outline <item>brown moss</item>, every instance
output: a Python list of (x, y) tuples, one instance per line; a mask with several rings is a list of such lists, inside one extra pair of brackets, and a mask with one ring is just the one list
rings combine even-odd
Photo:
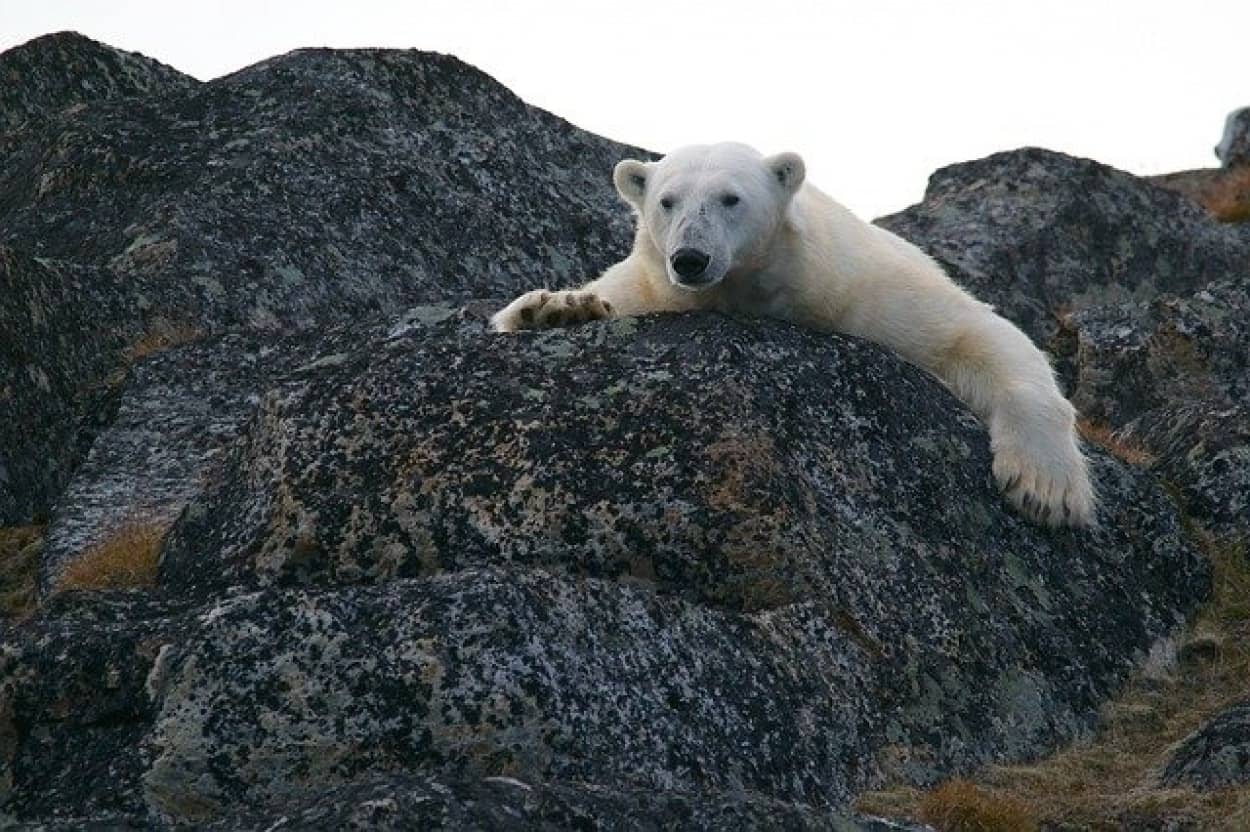
[(15, 527), (0, 527), (0, 618), (23, 618), (35, 610), (37, 595), (37, 576), (40, 553), (42, 549), (44, 526), (19, 526)]
[(1151, 452), (1141, 445), (1124, 438), (1108, 426), (1082, 418), (1078, 423), (1078, 429), (1082, 437), (1087, 441), (1102, 448), (1125, 463), (1138, 467), (1144, 467), (1153, 464), (1156, 458)]
[(161, 325), (155, 327), (125, 349), (124, 354), (127, 364), (132, 364), (142, 359), (180, 345), (193, 342), (203, 337), (203, 331), (190, 326)]
[(1187, 171), (1147, 178), (1151, 182), (1179, 193), (1202, 206), (1218, 220), (1225, 222), (1241, 222), (1250, 221), (1250, 166), (1242, 166), (1229, 169), (1211, 168)]
[(155, 582), (158, 560), (167, 525), (152, 523), (131, 523), (116, 530), (105, 539), (91, 547), (73, 560), (60, 576), (55, 587), (59, 590), (113, 589), (149, 586)]
[(1039, 824), (1026, 805), (1017, 800), (989, 792), (966, 780), (951, 780), (924, 794), (919, 803), (919, 819), (941, 832), (1035, 832)]
[[(1171, 825), (1214, 830), (1250, 830), (1250, 785), (1207, 791), (1159, 787), (1159, 774), (1174, 746), (1218, 712), (1244, 698), (1246, 679), (1250, 678), (1250, 562), (1245, 541), (1217, 541), (1195, 528), (1192, 533), (1207, 555), (1213, 571), (1213, 594), (1178, 643), (1179, 665), (1172, 674), (1143, 673), (1102, 709), (1097, 733), (1089, 739), (1031, 764), (989, 767), (976, 773), (970, 780), (996, 798), (1018, 801), (1045, 828), (1088, 829), (1162, 828)], [(931, 796), (902, 784), (861, 796), (855, 806), (862, 811), (891, 817), (922, 818)]]

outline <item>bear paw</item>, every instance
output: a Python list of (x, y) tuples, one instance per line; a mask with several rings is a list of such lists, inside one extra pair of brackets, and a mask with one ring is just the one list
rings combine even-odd
[(553, 328), (613, 317), (614, 313), (611, 304), (589, 291), (558, 291), (536, 290), (522, 295), (492, 317), (491, 325), (494, 330), (504, 332)]
[(1066, 437), (1059, 447), (1044, 448), (1032, 447), (1027, 443), (1003, 443), (994, 447), (993, 474), (1008, 501), (1020, 512), (1037, 522), (1052, 526), (1085, 527), (1095, 523), (1096, 503), (1085, 460), (1073, 438)]

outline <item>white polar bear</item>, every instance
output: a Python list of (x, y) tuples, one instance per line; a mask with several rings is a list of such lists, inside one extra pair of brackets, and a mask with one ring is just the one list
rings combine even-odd
[(621, 161), (614, 170), (615, 186), (639, 217), (631, 255), (577, 291), (529, 291), (492, 317), (492, 326), (499, 331), (542, 328), (613, 316), (705, 309), (766, 315), (821, 329), (863, 337), (887, 346), (937, 376), (989, 426), (995, 478), (1012, 504), (1032, 518), (1053, 525), (1089, 526), (1095, 519), (1095, 497), (1074, 427), (1075, 411), (1058, 389), (1046, 356), (1016, 327), (954, 283), (933, 260), (915, 246), (885, 230), (862, 221), (805, 180), (805, 165), (797, 154), (785, 153), (765, 158), (747, 145), (727, 143), (681, 148), (657, 162)]

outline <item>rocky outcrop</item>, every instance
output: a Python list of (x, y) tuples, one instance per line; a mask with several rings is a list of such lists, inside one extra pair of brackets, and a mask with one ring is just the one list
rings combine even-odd
[(1227, 119), (1222, 137), (1214, 152), (1225, 169), (1250, 165), (1250, 107), (1244, 107), (1230, 113)]
[(1212, 222), (1198, 206), (1167, 190), (1144, 185), (1139, 178), (1098, 163), (1039, 149), (1024, 149), (944, 168), (932, 175), (923, 203), (877, 222), (926, 249), (958, 280), (1043, 344), (1052, 339), (1064, 315), (1092, 307), (1128, 301), (1147, 301), (1164, 292), (1188, 293), (1216, 280), (1244, 281), (1250, 256), (1250, 234)]
[(1195, 732), (1180, 743), (1165, 765), (1161, 780), (1167, 786), (1187, 785), (1205, 790), (1250, 783), (1250, 700), (1226, 708), (1210, 719)]
[[(95, 401), (82, 398), (131, 361), (126, 350), (164, 332), (291, 331), (400, 311), (412, 304), (512, 294), (541, 282), (571, 284), (620, 256), (628, 246), (630, 220), (611, 189), (610, 166), (623, 155), (644, 153), (587, 133), (522, 102), (487, 76), (450, 57), (417, 52), (308, 50), (285, 55), (209, 83), (137, 83), (119, 88), (120, 98), (95, 96), (68, 110), (47, 109), (66, 86), (86, 91), (113, 84), (107, 68), (133, 59), (80, 37), (35, 40), (3, 56), (11, 65), (46, 64), (57, 71), (34, 73), (15, 95), (43, 116), (0, 138), (0, 237), (7, 277), (0, 305), (0, 339), (0, 368), (20, 379), (7, 388), (23, 410), (22, 433), (0, 441), (0, 522), (22, 522), (46, 512), (98, 429)], [(40, 328), (74, 335), (74, 343), (28, 342), (27, 329)], [(48, 378), (48, 390), (23, 391), (27, 372)], [(93, 274), (89, 281), (36, 273), (41, 269)], [(55, 448), (56, 465), (41, 464), (47, 449)]]
[[(872, 344), (771, 322), (701, 314), (629, 319), (506, 338), (486, 331), (486, 315), (521, 288), (574, 285), (628, 248), (629, 216), (611, 193), (611, 163), (635, 150), (577, 131), (451, 58), (414, 52), (304, 50), (210, 82), (135, 83), (117, 96), (36, 107), (0, 143), (0, 397), (16, 418), (0, 421), (0, 523), (51, 515), (39, 538), (42, 605), (28, 621), (0, 623), (0, 825), (414, 828), (895, 828), (846, 809), (853, 794), (889, 779), (925, 785), (986, 762), (1032, 758), (1085, 733), (1106, 697), (1208, 594), (1208, 569), (1188, 540), (1176, 503), (1221, 534), (1243, 530), (1241, 410), (1245, 397), (1247, 238), (1166, 191), (1091, 162), (1029, 149), (939, 171), (924, 203), (882, 222), (931, 249), (973, 288), (1053, 346), (1086, 412), (1149, 443), (1159, 461), (1149, 471), (1092, 448), (1102, 525), (1086, 532), (1044, 530), (1011, 513), (992, 484), (986, 429), (931, 377)], [(58, 578), (135, 518), (167, 529), (155, 586), (108, 593), (64, 592)], [(23, 57), (73, 75), (111, 64), (67, 60), (57, 39)], [(20, 100), (53, 100), (59, 87), (35, 80)]]
[(1163, 295), (1148, 303), (1131, 303), (1088, 310), (1074, 315), (1069, 322), (1077, 347), (1077, 368), (1073, 401), (1087, 417), (1110, 426), (1156, 453), (1156, 471), (1183, 491), (1188, 512), (1223, 537), (1250, 536), (1250, 373), (1250, 276), (1234, 280), (1218, 281), (1191, 295)]
[(83, 106), (102, 100), (159, 94), (189, 89), (197, 84), (195, 79), (145, 56), (108, 47), (74, 32), (62, 32), (41, 37), (0, 54), (0, 133), (11, 132), (42, 121), (48, 114)]

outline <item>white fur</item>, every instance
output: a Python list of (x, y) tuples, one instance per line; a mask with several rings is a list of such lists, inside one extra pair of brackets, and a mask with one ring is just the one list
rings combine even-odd
[[(576, 292), (530, 291), (492, 317), (493, 328), (502, 331), (557, 325), (607, 316), (704, 309), (761, 314), (874, 340), (935, 374), (988, 425), (994, 457), (993, 474), (1011, 502), (1034, 519), (1054, 525), (1088, 525), (1094, 521), (1095, 498), (1074, 428), (1075, 411), (1059, 392), (1046, 356), (1016, 327), (954, 283), (931, 258), (909, 242), (861, 220), (805, 180), (803, 161), (793, 153), (765, 158), (744, 144), (685, 147), (652, 164), (625, 159), (614, 170), (617, 189), (639, 215), (631, 255)], [(685, 285), (673, 262), (677, 252), (693, 250), (708, 257), (697, 286)]]

